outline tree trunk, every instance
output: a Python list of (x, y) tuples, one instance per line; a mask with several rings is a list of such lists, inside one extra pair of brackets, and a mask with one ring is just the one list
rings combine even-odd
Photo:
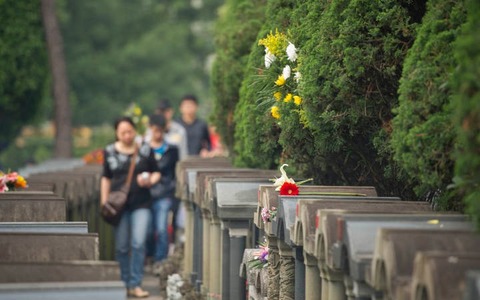
[(55, 0), (42, 0), (41, 4), (42, 10), (42, 15), (45, 31), (50, 65), (52, 76), (55, 113), (55, 129), (56, 127), (55, 151), (54, 156), (57, 158), (68, 158), (72, 156), (71, 114), (69, 99), (68, 97), (69, 93), (68, 79), (67, 77), (65, 59), (63, 51), (63, 42), (55, 10)]

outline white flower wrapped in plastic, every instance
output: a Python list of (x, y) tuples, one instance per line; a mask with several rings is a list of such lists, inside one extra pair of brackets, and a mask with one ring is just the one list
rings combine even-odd
[(284, 167), (288, 166), (288, 164), (284, 164), (280, 167), (280, 171), (282, 175), (280, 178), (275, 179), (273, 185), (277, 187), (277, 188), (274, 190), (279, 191), (281, 186), (286, 182), (293, 183), (294, 185), (295, 181), (293, 179), (288, 177), (284, 169)]

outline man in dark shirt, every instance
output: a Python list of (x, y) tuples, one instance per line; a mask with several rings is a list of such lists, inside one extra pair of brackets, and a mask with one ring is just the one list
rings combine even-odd
[(195, 96), (191, 95), (187, 95), (182, 98), (180, 105), (180, 109), (181, 117), (178, 121), (185, 129), (187, 134), (187, 141), (188, 155), (202, 155), (202, 153), (207, 153), (211, 148), (211, 144), (208, 127), (207, 123), (201, 119), (197, 118), (198, 102)]

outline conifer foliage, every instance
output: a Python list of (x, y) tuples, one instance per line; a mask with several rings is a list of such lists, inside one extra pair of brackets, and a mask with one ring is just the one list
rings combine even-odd
[[(339, 185), (373, 185), (381, 195), (391, 195), (410, 200), (425, 199), (425, 195), (435, 195), (437, 207), (447, 210), (462, 210), (465, 202), (469, 211), (479, 220), (480, 214), (480, 134), (480, 68), (480, 37), (477, 32), (480, 27), (480, 3), (476, 0), (457, 1), (451, 0), (384, 0), (380, 1), (360, 0), (267, 0), (264, 22), (251, 46), (239, 93), (240, 97), (234, 113), (235, 131), (232, 141), (237, 165), (258, 168), (271, 168), (281, 163), (289, 163), (299, 177), (313, 177), (316, 184)], [(277, 31), (295, 46), (298, 57), (291, 71), (299, 74), (297, 83), (290, 91), (298, 96), (296, 103), (282, 93), (275, 93), (276, 85), (289, 83), (271, 81), (270, 86), (257, 84), (265, 78), (267, 53), (263, 39)], [(214, 89), (222, 89), (221, 85), (214, 81)], [(234, 85), (230, 85), (228, 93), (234, 94)]]
[(455, 154), (455, 184), (464, 197), (464, 201), (467, 206), (467, 210), (474, 218), (477, 224), (477, 227), (480, 231), (480, 84), (479, 80), (480, 76), (480, 37), (478, 33), (480, 26), (480, 2), (476, 0), (469, 0), (467, 8), (468, 21), (462, 29), (462, 33), (456, 42), (455, 51), (455, 58), (459, 61), (459, 66), (452, 77), (452, 82), (454, 93), (453, 101), (457, 123), (457, 136), (459, 145), (459, 149)]
[(240, 100), (236, 108), (234, 118), (236, 123), (235, 140), (235, 152), (236, 158), (235, 163), (239, 166), (245, 166), (263, 168), (272, 168), (277, 164), (281, 154), (281, 148), (278, 143), (279, 129), (277, 122), (271, 117), (270, 110), (263, 106), (259, 105), (259, 98), (257, 91), (254, 87), (259, 75), (259, 66), (264, 65), (264, 49), (258, 45), (258, 41), (266, 37), (268, 33), (277, 29), (282, 32), (287, 29), (289, 24), (291, 12), (294, 4), (294, 0), (282, 0), (280, 1), (270, 0), (267, 3), (266, 14), (266, 19), (262, 27), (259, 31), (255, 42), (253, 43), (245, 72), (245, 76), (240, 91)]
[(418, 181), (415, 190), (418, 196), (437, 190), (446, 198), (447, 187), (451, 183), (453, 172), (453, 162), (452, 158), (455, 136), (454, 124), (451, 117), (453, 108), (450, 102), (452, 91), (448, 82), (457, 63), (453, 55), (453, 46), (462, 25), (465, 21), (466, 14), (463, 1), (447, 0), (429, 0), (427, 7), (427, 12), (423, 19), (413, 46), (409, 51), (404, 66), (399, 91), (399, 106), (395, 109), (396, 115), (393, 122), (393, 132), (391, 141), (395, 159), (406, 173), (407, 177)]
[(214, 99), (214, 111), (212, 115), (212, 120), (217, 127), (217, 129), (227, 147), (232, 151), (234, 128), (233, 115), (236, 105), (239, 100), (239, 91), (245, 70), (246, 65), (252, 44), (256, 42), (257, 34), (263, 22), (266, 1), (248, 0), (227, 0), (220, 10), (215, 32), (216, 55), (216, 59), (212, 69), (212, 91)]

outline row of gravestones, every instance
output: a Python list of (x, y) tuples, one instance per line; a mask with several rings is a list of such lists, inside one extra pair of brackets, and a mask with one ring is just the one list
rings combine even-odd
[[(428, 203), (408, 201), (390, 197), (378, 197), (374, 187), (300, 186), (300, 196), (280, 196), (268, 179), (280, 175), (278, 171), (233, 168), (227, 158), (202, 159), (191, 157), (177, 164), (177, 196), (182, 199), (186, 207), (184, 276), (189, 278), (206, 299), (413, 299), (418, 300), (457, 299), (472, 300), (480, 297), (480, 236), (466, 216), (458, 214), (433, 212)], [(268, 265), (257, 269), (251, 262), (259, 254), (258, 245), (265, 239), (269, 247)], [(261, 219), (264, 210), (276, 211), (276, 216), (267, 220)]]
[(45, 169), (40, 165), (30, 169), (23, 169), (21, 174), (26, 176), (29, 188), (19, 191), (12, 191), (0, 194), (0, 300), (15, 299), (97, 299), (101, 300), (126, 299), (125, 289), (120, 279), (119, 268), (117, 262), (100, 260), (99, 237), (98, 228), (106, 225), (98, 219), (98, 205), (100, 166), (90, 166), (62, 161), (45, 163)]

